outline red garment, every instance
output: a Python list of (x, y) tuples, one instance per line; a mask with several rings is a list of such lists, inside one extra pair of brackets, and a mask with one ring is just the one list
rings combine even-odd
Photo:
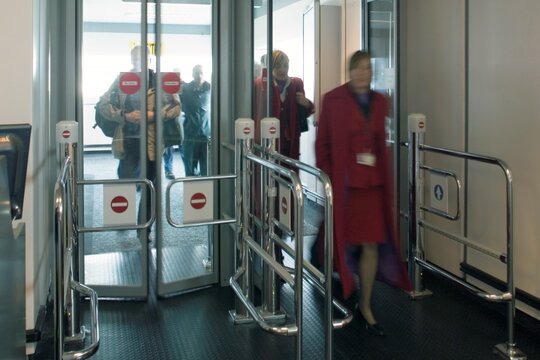
[[(355, 290), (352, 272), (356, 270), (349, 267), (346, 251), (349, 215), (347, 211), (348, 188), (367, 189), (381, 186), (384, 203), (384, 215), (373, 221), (373, 226), (386, 228), (387, 237), (385, 244), (391, 242), (392, 246), (384, 246), (384, 251), (389, 250), (395, 252), (389, 257), (379, 251), (379, 273), (385, 273), (385, 268), (391, 269), (393, 273), (387, 277), (391, 283), (405, 289), (411, 289), (403, 264), (399, 260), (397, 229), (393, 209), (392, 178), (386, 141), (385, 124), (388, 108), (387, 100), (382, 94), (370, 92), (370, 108), (368, 117), (365, 116), (347, 83), (334, 89), (324, 96), (315, 145), (316, 149), (317, 166), (329, 175), (332, 183), (334, 199), (334, 266), (340, 275), (342, 284), (344, 297), (348, 298)], [(375, 156), (374, 166), (358, 164), (359, 157), (367, 152)], [(393, 259), (397, 264), (384, 264), (387, 259)], [(375, 207), (375, 204), (365, 204), (369, 207)]]
[(349, 244), (356, 245), (371, 243), (382, 243), (386, 241), (388, 237), (386, 233), (387, 229), (383, 221), (386, 204), (384, 200), (384, 189), (381, 187), (372, 187), (368, 188), (348, 188), (345, 209), (347, 216), (346, 224), (347, 228), (346, 239)]
[[(271, 116), (278, 118), (280, 121), (280, 153), (288, 157), (298, 160), (300, 155), (300, 131), (298, 121), (298, 106), (302, 106), (297, 103), (296, 93), (300, 92), (305, 95), (303, 84), (301, 78), (290, 77), (290, 83), (287, 88), (285, 100), (281, 102), (279, 88), (274, 82), (273, 87), (273, 103)], [(255, 142), (260, 144), (260, 120), (267, 116), (266, 106), (267, 100), (267, 83), (260, 78), (255, 79), (254, 90), (254, 106), (255, 134)], [(314, 107), (311, 103), (309, 114), (314, 113)]]

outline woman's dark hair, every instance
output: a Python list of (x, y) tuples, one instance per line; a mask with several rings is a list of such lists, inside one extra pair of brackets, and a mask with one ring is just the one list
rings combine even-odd
[(350, 57), (349, 64), (349, 71), (355, 69), (361, 61), (365, 60), (366, 59), (370, 60), (372, 58), (371, 57), (370, 53), (364, 50), (358, 50)]

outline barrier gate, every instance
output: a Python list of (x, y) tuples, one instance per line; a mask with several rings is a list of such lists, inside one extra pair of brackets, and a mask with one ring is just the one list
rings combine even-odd
[[(230, 280), (230, 284), (236, 295), (235, 309), (229, 313), (237, 325), (255, 321), (264, 330), (277, 335), (296, 336), (295, 347), (297, 360), (302, 358), (302, 343), (303, 325), (302, 321), (304, 276), (325, 298), (325, 359), (332, 359), (332, 330), (343, 327), (352, 321), (352, 312), (332, 297), (332, 261), (333, 239), (332, 208), (333, 202), (332, 189), (328, 176), (318, 169), (311, 166), (283, 156), (276, 151), (276, 145), (279, 138), (279, 120), (275, 118), (266, 118), (261, 121), (261, 132), (262, 146), (259, 150), (260, 156), (254, 154), (254, 121), (250, 119), (237, 119), (235, 123), (236, 147), (235, 169), (238, 177), (236, 187), (236, 213), (235, 266), (236, 272)], [(317, 176), (324, 183), (325, 199), (325, 275), (303, 258), (303, 219), (304, 193), (298, 174), (290, 168), (295, 168)], [(293, 192), (294, 221), (290, 229), (275, 218), (275, 199), (277, 195), (276, 184), (280, 184)], [(275, 323), (286, 320), (279, 306), (280, 290), (277, 275), (294, 289), (294, 308), (296, 322), (287, 324)], [(258, 308), (253, 304), (253, 258), (250, 253), (256, 253), (263, 261), (262, 305)], [(274, 251), (274, 244), (278, 244), (283, 250), (294, 258), (294, 268), (290, 271), (277, 261)], [(252, 180), (256, 171), (255, 166), (260, 167), (260, 187), (254, 187), (262, 199), (258, 209), (251, 200)], [(284, 234), (294, 239), (295, 246), (294, 250), (274, 232), (277, 227)], [(343, 315), (342, 319), (333, 320), (333, 306)], [(260, 239), (254, 238), (256, 233), (260, 234)]]
[[(96, 232), (116, 230), (145, 229), (152, 225), (155, 219), (155, 190), (151, 181), (146, 179), (138, 180), (88, 180), (78, 181), (76, 161), (77, 153), (78, 123), (73, 121), (60, 121), (56, 128), (57, 141), (64, 146), (63, 153), (63, 162), (55, 186), (54, 202), (55, 206), (55, 227), (53, 297), (54, 307), (54, 360), (86, 359), (98, 351), (100, 341), (99, 332), (98, 307), (98, 296), (95, 290), (79, 282), (79, 234), (86, 232)], [(89, 184), (137, 184), (146, 186), (150, 196), (151, 213), (147, 222), (142, 224), (95, 227), (89, 227), (79, 226), (78, 216), (77, 187)], [(79, 293), (90, 299), (90, 328), (91, 340), (89, 345), (79, 350), (65, 351), (65, 345), (69, 343), (71, 348), (84, 346), (86, 330), (81, 324), (80, 298)]]
[[(54, 359), (86, 359), (97, 352), (99, 344), (98, 305), (97, 292), (79, 282), (78, 251), (77, 206), (76, 191), (76, 169), (73, 162), (76, 158), (78, 125), (75, 121), (62, 121), (57, 124), (56, 130), (58, 143), (64, 144), (64, 159), (55, 186), (54, 198), (55, 210), (55, 239), (53, 261), (55, 267), (53, 279), (54, 326)], [(90, 297), (91, 327), (91, 344), (81, 350), (65, 351), (64, 347), (65, 343), (71, 343), (84, 344), (85, 330), (80, 323), (80, 304), (79, 293)]]
[[(422, 114), (410, 114), (408, 118), (409, 126), (409, 155), (408, 162), (409, 212), (409, 237), (408, 256), (409, 274), (415, 290), (410, 294), (416, 298), (432, 294), (424, 288), (420, 274), (420, 267), (443, 276), (470, 291), (482, 299), (493, 302), (504, 302), (508, 303), (507, 318), (508, 338), (507, 342), (495, 346), (494, 351), (502, 357), (514, 360), (523, 360), (527, 359), (526, 355), (517, 348), (514, 337), (515, 307), (515, 291), (513, 267), (514, 262), (513, 245), (513, 198), (512, 177), (510, 169), (502, 160), (492, 157), (430, 146), (422, 144), (422, 135), (426, 130), (426, 117)], [(507, 253), (501, 253), (490, 249), (478, 243), (457, 235), (449, 233), (423, 220), (423, 211), (429, 212), (449, 220), (456, 220), (460, 217), (459, 200), (461, 184), (454, 173), (445, 170), (433, 168), (422, 164), (420, 151), (436, 153), (498, 166), (503, 171), (506, 182), (506, 228), (507, 240), (506, 245)], [(423, 228), (428, 229), (498, 260), (506, 265), (507, 271), (507, 291), (501, 294), (490, 294), (435, 265), (426, 261), (420, 237)], [(423, 186), (421, 170), (432, 172), (448, 177), (452, 177), (456, 182), (458, 200), (456, 213), (452, 215), (446, 212), (420, 205), (421, 191)]]

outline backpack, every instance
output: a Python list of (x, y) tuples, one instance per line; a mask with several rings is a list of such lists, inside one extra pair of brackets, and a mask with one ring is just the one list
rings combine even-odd
[[(99, 127), (105, 136), (113, 138), (117, 127), (118, 123), (106, 117), (99, 111), (101, 103), (101, 98), (94, 107), (95, 111), (95, 124), (93, 125), (93, 129)], [(114, 100), (118, 104), (118, 95), (116, 91), (111, 92), (111, 104)]]

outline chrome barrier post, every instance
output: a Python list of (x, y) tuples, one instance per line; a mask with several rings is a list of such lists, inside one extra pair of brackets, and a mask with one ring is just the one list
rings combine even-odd
[[(254, 120), (246, 118), (240, 118), (235, 121), (235, 136), (236, 140), (235, 159), (235, 170), (237, 174), (235, 199), (237, 219), (236, 226), (234, 266), (236, 271), (242, 267), (244, 270), (241, 282), (241, 290), (245, 297), (253, 302), (253, 291), (252, 264), (249, 255), (249, 248), (243, 240), (249, 236), (250, 193), (251, 179), (251, 165), (247, 160), (246, 155), (252, 151), (254, 135)], [(230, 314), (235, 324), (251, 322), (254, 321), (250, 315), (245, 305), (236, 296), (235, 301), (235, 310), (231, 310)]]
[[(56, 134), (57, 142), (63, 146), (63, 158), (71, 158), (71, 166), (69, 166), (67, 175), (70, 180), (68, 183), (69, 202), (64, 205), (70, 208), (67, 220), (66, 248), (71, 254), (71, 262), (70, 266), (71, 278), (74, 282), (79, 282), (79, 249), (77, 223), (78, 225), (77, 176), (77, 168), (76, 164), (77, 154), (78, 130), (78, 123), (74, 121), (59, 121), (56, 126)], [(66, 312), (65, 315), (67, 318), (65, 332), (65, 343), (71, 343), (75, 342), (80, 343), (84, 342), (85, 332), (84, 326), (81, 327), (80, 304), (81, 300), (79, 294), (71, 288), (70, 283), (64, 284), (69, 287), (65, 301)]]
[[(69, 210), (69, 206), (66, 206), (67, 199), (64, 193), (64, 190), (57, 181), (55, 188), (55, 239), (53, 255), (54, 272), (53, 285), (54, 306), (53, 311), (54, 317), (53, 321), (54, 335), (54, 360), (61, 360), (64, 352), (64, 340), (65, 336), (64, 325), (64, 306), (65, 304), (64, 289), (66, 285), (64, 279), (64, 247), (68, 230), (68, 226), (65, 220), (65, 212)], [(67, 166), (63, 168), (65, 172), (70, 163), (70, 158), (65, 160)], [(59, 179), (66, 175), (60, 174)]]
[[(270, 170), (263, 166), (261, 175), (262, 181), (262, 186), (263, 200), (261, 207), (261, 211), (263, 222), (263, 240), (262, 245), (266, 252), (276, 261), (275, 245), (272, 239), (274, 234), (274, 229), (273, 220), (275, 216), (275, 203), (278, 191), (275, 182), (270, 174)], [(280, 302), (280, 295), (279, 278), (268, 264), (263, 263), (263, 292), (261, 309), (262, 315), (265, 319), (280, 320), (285, 320), (285, 313), (281, 311)], [(261, 142), (263, 149), (263, 159), (273, 162), (272, 158), (269, 154), (277, 150), (277, 144), (280, 134), (280, 123), (278, 118), (265, 118), (261, 120)]]
[(420, 268), (415, 259), (418, 258), (423, 260), (424, 256), (423, 249), (420, 244), (420, 231), (418, 223), (418, 219), (421, 217), (422, 211), (418, 205), (418, 194), (422, 192), (423, 183), (420, 179), (420, 167), (419, 163), (420, 153), (419, 149), (420, 137), (425, 132), (426, 122), (426, 117), (422, 114), (411, 114), (408, 116), (409, 136), (408, 169), (409, 205), (408, 234), (408, 264), (409, 278), (413, 285), (413, 289), (410, 294), (412, 298), (419, 298), (431, 295), (429, 290), (424, 289), (422, 281)]

